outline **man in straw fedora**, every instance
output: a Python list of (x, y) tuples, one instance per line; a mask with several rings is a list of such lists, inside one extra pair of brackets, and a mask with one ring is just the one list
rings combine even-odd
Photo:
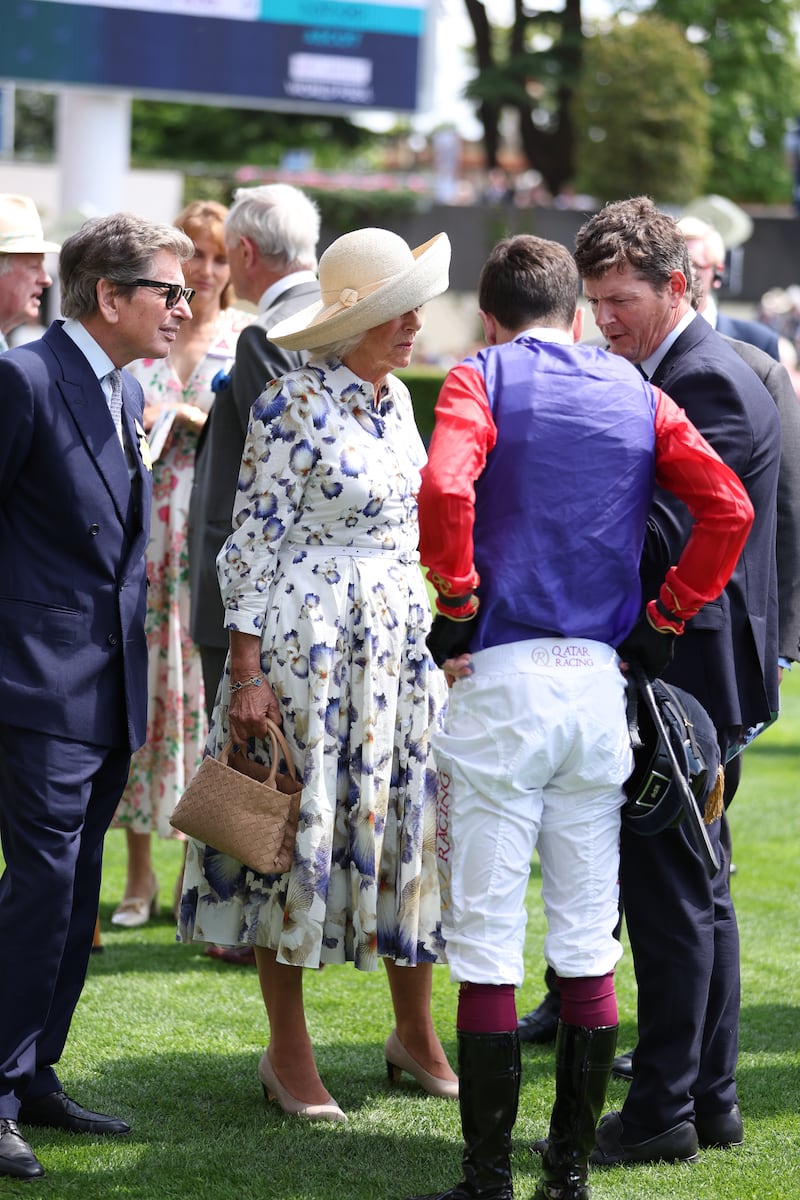
[(59, 251), (61, 247), (56, 243), (45, 240), (40, 218), (33, 200), (27, 196), (0, 192), (0, 353), (8, 348), (8, 335), (16, 328), (26, 322), (39, 322), (42, 292), (52, 284), (52, 279), (44, 266), (44, 254)]

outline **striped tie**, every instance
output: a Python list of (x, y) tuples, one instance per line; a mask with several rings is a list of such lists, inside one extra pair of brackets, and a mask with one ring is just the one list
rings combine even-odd
[(122, 417), (122, 379), (120, 369), (113, 369), (107, 376), (111, 384), (111, 394), (109, 402), (109, 408), (117, 433), (121, 445), (124, 445), (123, 440)]

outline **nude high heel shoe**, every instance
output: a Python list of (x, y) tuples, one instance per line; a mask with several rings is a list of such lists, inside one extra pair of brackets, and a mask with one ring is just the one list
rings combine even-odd
[(399, 1084), (403, 1071), (411, 1075), (427, 1093), (433, 1096), (457, 1100), (459, 1093), (458, 1080), (448, 1080), (430, 1074), (410, 1055), (400, 1041), (394, 1029), (385, 1042), (384, 1050), (389, 1081), (393, 1084)]
[(267, 1048), (259, 1063), (258, 1072), (265, 1097), (271, 1101), (276, 1101), (285, 1113), (311, 1120), (324, 1120), (338, 1122), (345, 1122), (349, 1119), (331, 1096), (326, 1103), (314, 1105), (308, 1104), (298, 1100), (289, 1093), (280, 1082), (269, 1058), (269, 1052)]

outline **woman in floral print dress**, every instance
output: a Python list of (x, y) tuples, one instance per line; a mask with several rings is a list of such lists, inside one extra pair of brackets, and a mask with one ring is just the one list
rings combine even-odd
[(446, 289), (450, 246), (444, 234), (412, 252), (403, 240), (384, 230), (361, 230), (336, 240), (319, 262), (322, 301), (268, 332), (278, 345), (313, 351), (308, 365), (271, 384), (255, 402), (239, 478), (233, 533), (217, 558), (231, 647), (207, 747), (218, 754), (229, 735), (265, 762), (266, 713), (283, 728), (304, 785), (294, 864), (285, 875), (261, 875), (213, 849), (190, 840), (178, 934), (181, 939), (254, 946), (270, 1029), (270, 1044), (258, 1068), (264, 1090), (288, 1112), (319, 1119), (346, 1120), (319, 1077), (303, 1013), (303, 968), (350, 961), (364, 971), (385, 960), (397, 1025), (384, 1047), (391, 1079), (406, 1069), (432, 1094), (456, 1097), (457, 1085), (429, 1016), (433, 963), (442, 960), (439, 887), (435, 857), (436, 778), (429, 740), (443, 713), (447, 689), (426, 648), (430, 607), (418, 563), (416, 494), (425, 457), (406, 387), (390, 371), (408, 364), (420, 322), (419, 306)]
[(183, 324), (168, 359), (135, 361), (129, 368), (141, 382), (145, 395), (144, 420), (154, 446), (164, 441), (153, 468), (153, 504), (147, 564), (149, 582), (147, 625), (149, 656), (147, 743), (133, 756), (130, 777), (113, 824), (126, 830), (128, 859), (125, 894), (111, 919), (113, 924), (131, 927), (145, 924), (158, 903), (158, 885), (151, 863), (151, 835), (176, 836), (168, 820), (183, 790), (199, 764), (207, 731), (200, 656), (189, 635), (189, 603), (186, 531), (197, 441), (213, 398), (210, 382), (218, 372), (232, 367), (238, 334), (254, 317), (228, 305), (231, 293), (223, 232), (226, 208), (214, 202), (197, 201), (185, 208), (174, 221), (195, 243), (195, 257), (184, 266), (186, 283), (197, 291), (192, 304), (193, 320)]

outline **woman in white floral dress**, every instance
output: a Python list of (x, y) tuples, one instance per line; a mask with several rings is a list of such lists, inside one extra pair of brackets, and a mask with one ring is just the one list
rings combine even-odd
[(412, 252), (403, 240), (385, 230), (361, 230), (338, 239), (320, 259), (321, 301), (268, 332), (278, 345), (313, 351), (308, 365), (271, 384), (255, 402), (239, 478), (233, 533), (217, 559), (231, 646), (220, 698), (212, 718), (207, 751), (217, 754), (230, 735), (264, 762), (265, 713), (282, 725), (304, 786), (294, 865), (285, 875), (260, 875), (210, 847), (190, 841), (179, 925), (180, 939), (254, 946), (271, 1042), (258, 1067), (264, 1091), (288, 1112), (319, 1119), (346, 1120), (319, 1077), (304, 1018), (302, 969), (351, 960), (362, 971), (386, 964), (396, 1022), (384, 1049), (391, 1079), (405, 1069), (433, 1095), (456, 1097), (458, 1085), (430, 1020), (432, 965), (443, 957), (435, 847), (436, 779), (429, 740), (443, 713), (447, 689), (426, 648), (431, 613), (418, 561), (416, 494), (425, 457), (406, 387), (390, 371), (408, 364), (421, 321), (418, 307), (446, 289), (450, 249), (444, 234)]
[(128, 857), (127, 881), (123, 898), (111, 918), (113, 925), (143, 926), (158, 903), (158, 883), (151, 864), (151, 835), (177, 837), (168, 820), (184, 788), (199, 765), (207, 731), (200, 656), (189, 635), (189, 603), (186, 529), (198, 437), (213, 399), (211, 381), (216, 374), (232, 367), (239, 331), (253, 320), (253, 316), (228, 306), (231, 292), (223, 231), (227, 208), (214, 202), (195, 201), (181, 212), (174, 223), (192, 238), (196, 254), (184, 267), (186, 283), (197, 291), (192, 304), (193, 321), (184, 323), (168, 359), (135, 361), (129, 368), (141, 382), (145, 396), (144, 422), (154, 448), (152, 519), (146, 561), (149, 581), (147, 624), (149, 656), (147, 741), (133, 757), (129, 780), (113, 824), (126, 830)]

